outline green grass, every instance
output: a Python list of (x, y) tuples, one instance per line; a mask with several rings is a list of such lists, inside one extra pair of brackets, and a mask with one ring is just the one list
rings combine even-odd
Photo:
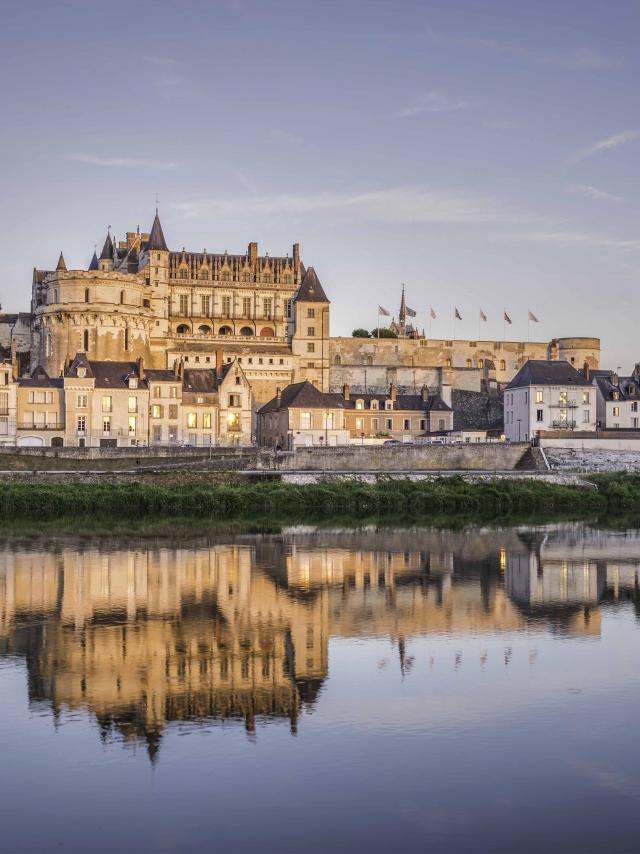
[(0, 488), (0, 518), (34, 520), (70, 517), (129, 519), (182, 517), (217, 520), (274, 518), (283, 521), (345, 517), (357, 519), (387, 517), (416, 519), (441, 513), (450, 513), (484, 517), (539, 511), (558, 513), (599, 513), (640, 510), (640, 476), (627, 475), (593, 476), (594, 489), (552, 484), (531, 480), (498, 479), (471, 483), (458, 476), (424, 481), (381, 479), (371, 484), (348, 480), (296, 485), (281, 482), (188, 484), (168, 486), (152, 483), (111, 484), (101, 483), (30, 484), (22, 483), (3, 483)]

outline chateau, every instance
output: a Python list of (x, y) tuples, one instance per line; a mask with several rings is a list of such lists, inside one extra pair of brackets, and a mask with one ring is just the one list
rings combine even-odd
[[(185, 386), (185, 375), (208, 396), (207, 401), (218, 408), (201, 416), (207, 426), (201, 443), (251, 442), (255, 436), (255, 412), (290, 385), (307, 382), (323, 393), (342, 394), (346, 388), (359, 395), (396, 393), (424, 397), (437, 395), (450, 405), (451, 389), (480, 394), (497, 394), (529, 359), (564, 360), (578, 367), (599, 368), (600, 343), (598, 338), (571, 337), (542, 342), (430, 339), (408, 323), (403, 289), (398, 322), (390, 324), (395, 338), (330, 337), (330, 301), (313, 267), (304, 266), (297, 242), (288, 256), (259, 255), (257, 242), (249, 243), (245, 254), (169, 250), (157, 210), (150, 232), (130, 231), (117, 243), (108, 232), (99, 257), (95, 251), (87, 269), (68, 269), (62, 252), (54, 270), (34, 269), (30, 313), (0, 314), (0, 363), (4, 360), (8, 385), (19, 385), (8, 392), (4, 444), (20, 439), (20, 430), (33, 428), (37, 419), (74, 433), (74, 444), (112, 444), (113, 436), (103, 430), (111, 413), (102, 410), (103, 376), (122, 389), (134, 380), (149, 398), (133, 429), (132, 413), (123, 413), (116, 429), (121, 444), (179, 443), (199, 437), (203, 426), (195, 409), (179, 411), (176, 424), (147, 424), (153, 407), (165, 417), (177, 404), (163, 405), (156, 388), (180, 378), (180, 397), (199, 406), (205, 398)], [(70, 396), (59, 391), (72, 386), (74, 360), (83, 353), (88, 377), (95, 373), (93, 414), (81, 436), (78, 432), (82, 414), (70, 418)], [(242, 411), (230, 411), (241, 396), (221, 394), (230, 365), (242, 391)], [(37, 400), (60, 401), (56, 413), (22, 410)], [(224, 424), (243, 424), (232, 437)], [(40, 436), (36, 444), (51, 445), (49, 434)], [(89, 422), (94, 423), (94, 437), (89, 436)]]

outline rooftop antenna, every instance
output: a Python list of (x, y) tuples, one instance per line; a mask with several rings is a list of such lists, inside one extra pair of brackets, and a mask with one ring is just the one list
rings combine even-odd
[(155, 210), (156, 216), (158, 213), (159, 201), (159, 197), (157, 192), (156, 191), (155, 198)]

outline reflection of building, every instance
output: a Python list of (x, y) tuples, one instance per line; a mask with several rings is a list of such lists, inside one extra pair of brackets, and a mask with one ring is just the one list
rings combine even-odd
[(152, 756), (168, 723), (224, 719), (242, 720), (251, 732), (259, 719), (288, 720), (295, 730), (301, 709), (313, 706), (329, 673), (330, 639), (378, 635), (395, 641), (402, 663), (406, 639), (431, 633), (460, 636), (553, 629), (597, 636), (600, 630), (600, 607), (609, 600), (630, 598), (639, 603), (640, 540), (609, 537), (588, 539), (589, 531), (558, 528), (543, 532), (400, 530), (285, 532), (279, 536), (242, 538), (241, 542), (185, 547), (132, 544), (113, 550), (53, 543), (51, 547), (0, 550), (0, 653), (25, 656), (31, 701), (49, 702), (57, 715), (66, 709), (86, 709), (96, 717), (104, 731), (132, 741), (145, 740)]

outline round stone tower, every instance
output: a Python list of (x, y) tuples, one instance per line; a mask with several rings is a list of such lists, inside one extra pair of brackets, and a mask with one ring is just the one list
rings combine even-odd
[(563, 337), (552, 340), (550, 344), (550, 357), (566, 361), (580, 369), (587, 363), (591, 369), (598, 369), (600, 365), (600, 353), (601, 347), (599, 338), (591, 337)]

